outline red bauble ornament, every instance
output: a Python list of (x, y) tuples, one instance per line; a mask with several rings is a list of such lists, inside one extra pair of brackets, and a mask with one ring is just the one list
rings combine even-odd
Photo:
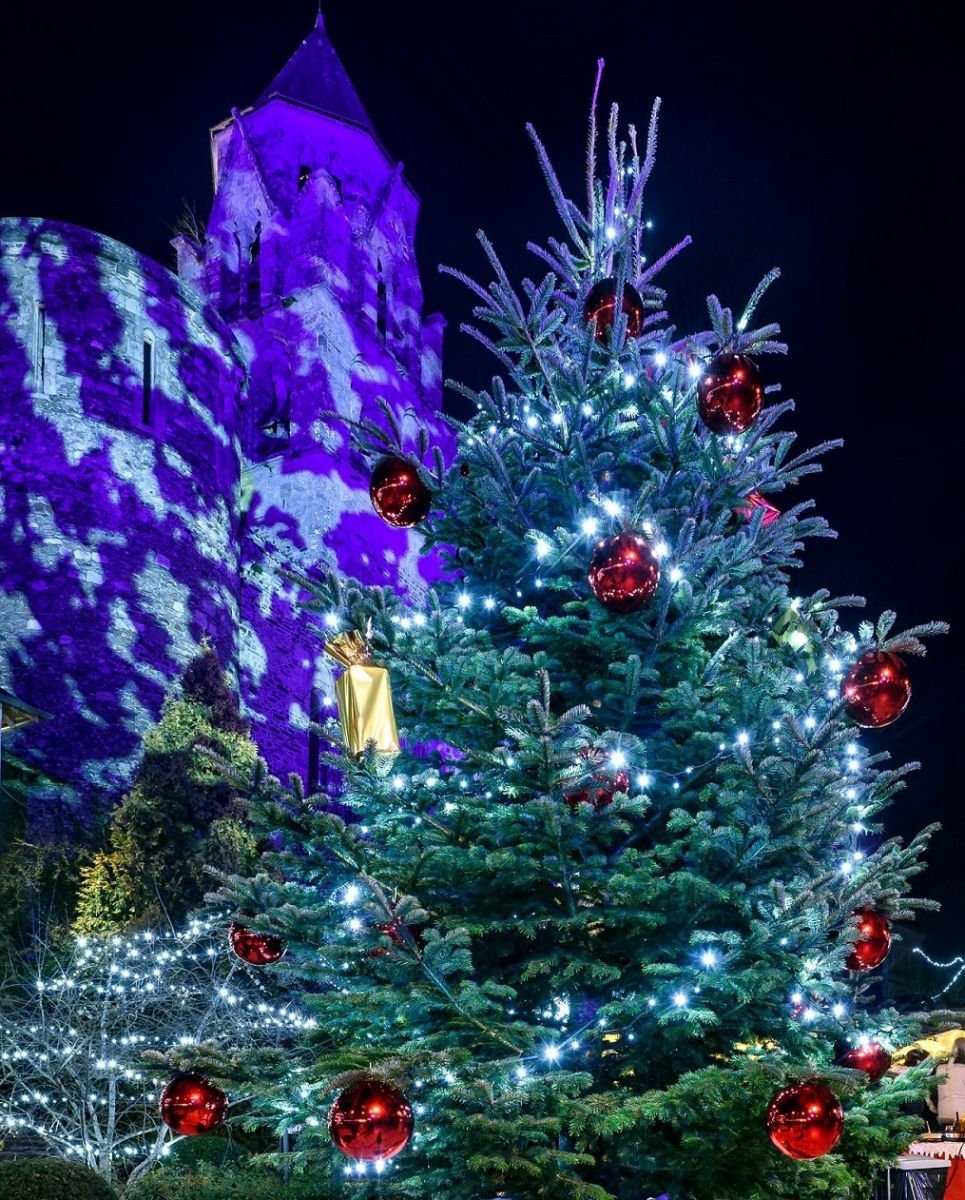
[[(608, 806), (617, 792), (629, 792), (630, 781), (628, 773), (620, 769), (611, 774), (602, 769), (593, 771), (594, 787), (581, 788), (565, 794), (565, 801), (575, 809), (580, 803), (592, 803), (594, 808), (599, 811)], [(580, 757), (602, 767), (603, 753), (587, 747), (579, 751)]]
[(872, 1041), (852, 1048), (842, 1055), (838, 1064), (847, 1068), (861, 1070), (867, 1074), (871, 1083), (877, 1082), (885, 1075), (892, 1065), (892, 1056), (879, 1044)]
[(194, 1074), (184, 1074), (173, 1079), (163, 1090), (160, 1100), (160, 1111), (162, 1119), (176, 1134), (184, 1136), (195, 1136), (211, 1132), (223, 1123), (228, 1104), (226, 1094), (202, 1076)]
[(722, 354), (713, 359), (704, 371), (698, 383), (698, 411), (703, 423), (715, 434), (741, 434), (750, 428), (760, 411), (763, 403), (764, 391), (760, 375), (754, 363), (748, 356), (740, 354)]
[(660, 566), (649, 544), (642, 538), (630, 533), (623, 533), (600, 541), (594, 549), (591, 557), (588, 578), (591, 589), (601, 604), (612, 612), (624, 614), (636, 611), (651, 599), (655, 592), (660, 578)]
[(754, 491), (747, 495), (745, 503), (735, 508), (735, 512), (749, 522), (757, 509), (763, 509), (762, 525), (767, 526), (772, 523), (781, 515), (781, 511), (758, 492)]
[[(612, 277), (600, 281), (592, 287), (584, 302), (584, 320), (587, 325), (595, 321), (595, 339), (601, 343), (607, 340), (614, 323), (617, 303), (617, 280)], [(636, 288), (630, 283), (625, 283), (621, 308), (627, 319), (626, 330), (626, 338), (637, 338), (643, 330), (644, 310), (642, 298)]]
[(876, 969), (885, 961), (890, 949), (892, 937), (888, 920), (884, 915), (869, 907), (865, 907), (855, 911), (852, 916), (856, 923), (857, 933), (853, 950), (846, 960), (846, 965), (850, 970), (864, 972)]
[(253, 966), (271, 965), (279, 961), (285, 953), (285, 946), (283, 941), (275, 935), (257, 932), (250, 929), (243, 925), (233, 922), (229, 930), (229, 939), (232, 950), (240, 959)]
[(765, 1123), (768, 1135), (772, 1143), (780, 1152), (793, 1159), (806, 1160), (818, 1158), (832, 1150), (843, 1134), (844, 1114), (840, 1102), (830, 1090), (818, 1081), (812, 1080), (791, 1085), (778, 1092), (768, 1106)]
[(412, 528), (428, 514), (431, 505), (432, 494), (423, 482), (415, 467), (399, 457), (390, 457), (382, 460), (374, 470), (370, 484), (370, 498), (377, 514), (390, 525), (401, 528)]
[(905, 663), (897, 654), (881, 651), (872, 651), (862, 656), (849, 670), (842, 684), (846, 712), (857, 725), (866, 728), (879, 728), (891, 724), (903, 713), (911, 698), (911, 680)]
[(330, 1134), (336, 1147), (350, 1158), (370, 1161), (391, 1158), (405, 1148), (413, 1132), (414, 1120), (411, 1107), (401, 1091), (383, 1082), (375, 1080), (363, 1080), (342, 1092), (333, 1105), (328, 1120)]
[[(422, 932), (424, 925), (407, 925), (400, 918), (396, 917), (391, 922), (377, 923), (373, 924), (372, 928), (379, 933), (389, 938), (394, 946), (402, 948), (411, 949), (413, 941), (419, 950), (424, 949), (426, 943)], [(369, 957), (380, 957), (388, 953), (386, 949), (376, 948), (369, 952)]]

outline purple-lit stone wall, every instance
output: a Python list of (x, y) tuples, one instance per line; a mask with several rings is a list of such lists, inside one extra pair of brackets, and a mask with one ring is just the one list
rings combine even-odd
[[(11, 737), (13, 748), (72, 786), (75, 798), (111, 805), (131, 775), (143, 732), (157, 718), (164, 693), (207, 635), (229, 665), (235, 656), (238, 615), (240, 444), (236, 430), (245, 374), (230, 330), (195, 291), (166, 270), (107, 237), (65, 224), (13, 218), (0, 222), (0, 685), (55, 716), (52, 721), (22, 730)], [(51, 814), (33, 814), (35, 828)], [(143, 387), (146, 368), (152, 376), (149, 392)]]
[[(331, 670), (318, 638), (298, 609), (296, 590), (279, 575), (280, 567), (305, 572), (334, 568), (365, 583), (391, 585), (416, 597), (439, 572), (434, 559), (419, 558), (419, 533), (389, 528), (373, 512), (368, 494), (368, 466), (349, 450), (347, 432), (321, 419), (324, 411), (378, 419), (377, 398), (390, 402), (413, 445), (417, 421), (433, 425), (441, 397), (441, 317), (423, 321), (421, 284), (413, 250), (419, 203), (400, 171), (368, 130), (276, 97), (213, 131), (216, 192), (203, 251), (179, 241), (180, 273), (198, 283), (233, 327), (248, 364), (249, 396), (243, 495), (243, 566), (239, 663), (244, 697), (256, 740), (274, 772), (306, 774), (309, 753), (308, 724), (314, 705), (316, 718), (332, 702)], [(440, 427), (436, 441), (446, 447), (449, 437)]]
[[(34, 220), (0, 221), (0, 685), (55, 716), (51, 722), (14, 733), (14, 748), (104, 807), (116, 802), (137, 761), (142, 733), (157, 716), (163, 695), (207, 634), (238, 679), (255, 738), (275, 774), (309, 774), (309, 720), (332, 711), (331, 668), (284, 570), (313, 574), (333, 569), (368, 584), (392, 585), (415, 599), (439, 573), (437, 560), (420, 556), (419, 533), (389, 528), (374, 515), (368, 496), (369, 466), (349, 449), (347, 429), (324, 420), (323, 413), (378, 419), (377, 399), (390, 403), (412, 449), (418, 424), (428, 425), (445, 453), (452, 439), (440, 422), (442, 317), (424, 318), (414, 247), (419, 200), (377, 137), (318, 17), (315, 26), (260, 101), (211, 132), (215, 195), (203, 246), (176, 237), (179, 278), (111, 239), (70, 226)], [(153, 385), (144, 396), (147, 344)], [(52, 813), (33, 814), (37, 833)]]

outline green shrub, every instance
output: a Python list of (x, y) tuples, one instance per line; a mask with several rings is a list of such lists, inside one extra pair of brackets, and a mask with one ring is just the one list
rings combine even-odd
[(115, 1193), (100, 1176), (83, 1165), (54, 1159), (25, 1158), (0, 1161), (0, 1196), (5, 1200), (115, 1200)]
[(286, 1183), (277, 1172), (252, 1166), (244, 1170), (233, 1167), (219, 1168), (203, 1162), (196, 1170), (186, 1171), (166, 1165), (159, 1167), (131, 1190), (126, 1200), (327, 1200), (331, 1195), (329, 1180), (318, 1176), (293, 1178)]

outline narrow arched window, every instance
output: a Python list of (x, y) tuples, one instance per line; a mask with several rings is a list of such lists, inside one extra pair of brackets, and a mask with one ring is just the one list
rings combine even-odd
[(155, 366), (154, 361), (154, 342), (151, 334), (145, 334), (143, 340), (142, 376), (141, 415), (141, 425), (150, 426), (153, 422), (153, 398)]
[(261, 225), (260, 220), (255, 227), (254, 236), (249, 246), (248, 255), (246, 290), (247, 308), (249, 312), (256, 311), (260, 306), (261, 294)]
[(36, 390), (41, 393), (46, 393), (46, 345), (47, 339), (46, 316), (46, 306), (42, 303), (38, 303), (36, 307), (36, 347), (35, 366)]
[(377, 267), (378, 271), (377, 290), (377, 329), (379, 338), (384, 345), (387, 341), (388, 331), (388, 293), (387, 284), (381, 260), (378, 260)]

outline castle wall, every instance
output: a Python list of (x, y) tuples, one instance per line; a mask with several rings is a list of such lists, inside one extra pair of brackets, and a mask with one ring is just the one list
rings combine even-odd
[(238, 618), (240, 444), (237, 431), (244, 379), (231, 332), (197, 293), (161, 267), (109, 238), (56, 222), (17, 219), (0, 221), (0, 683), (23, 699), (53, 714), (54, 720), (15, 733), (12, 748), (73, 787), (76, 800), (110, 806), (132, 774), (142, 734), (158, 715), (164, 693), (207, 636), (229, 665), (234, 661)]

